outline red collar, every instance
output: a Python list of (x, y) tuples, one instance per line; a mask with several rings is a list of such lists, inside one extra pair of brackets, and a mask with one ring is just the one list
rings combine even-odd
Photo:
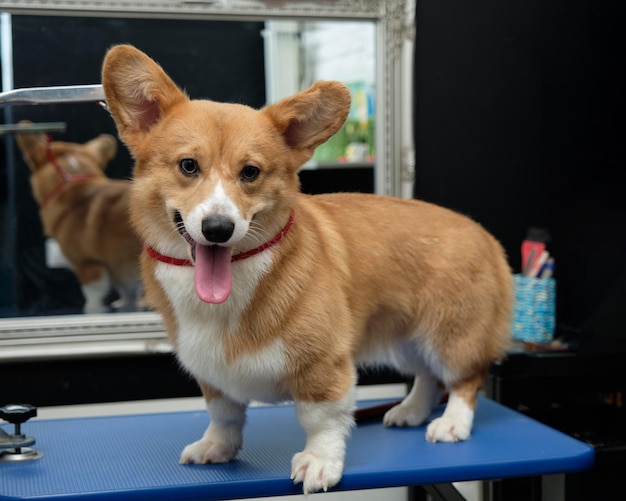
[(40, 205), (41, 210), (55, 197), (61, 192), (66, 185), (72, 182), (82, 181), (90, 179), (94, 177), (92, 174), (77, 174), (73, 175), (66, 172), (58, 163), (52, 151), (51, 146), (52, 138), (48, 135), (47, 139), (46, 154), (48, 160), (53, 166), (60, 178), (60, 180), (50, 192), (45, 196)]
[[(292, 210), (289, 220), (283, 229), (275, 236), (270, 240), (256, 248), (231, 256), (231, 262), (239, 261), (251, 257), (260, 253), (279, 242), (287, 233), (291, 227), (295, 219), (295, 210)], [(186, 259), (181, 259), (163, 255), (156, 251), (153, 247), (146, 245), (146, 251), (152, 258), (164, 263), (177, 266), (193, 266), (193, 261)]]

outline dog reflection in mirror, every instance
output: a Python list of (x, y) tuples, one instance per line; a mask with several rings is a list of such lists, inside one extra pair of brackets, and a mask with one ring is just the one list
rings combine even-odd
[[(113, 179), (106, 176), (104, 171), (117, 152), (117, 142), (111, 135), (103, 134), (83, 144), (50, 140), (47, 134), (39, 133), (16, 133), (16, 141), (24, 160), (30, 168), (30, 181), (33, 195), (39, 206), (40, 217), (46, 236), (56, 241), (63, 255), (79, 281), (85, 300), (84, 313), (98, 313), (111, 311), (106, 300), (113, 288), (120, 298), (111, 305), (119, 311), (134, 311), (138, 309), (138, 299), (140, 295), (139, 265), (140, 243), (130, 225), (128, 214), (130, 181)], [(30, 122), (19, 123), (26, 129)]]

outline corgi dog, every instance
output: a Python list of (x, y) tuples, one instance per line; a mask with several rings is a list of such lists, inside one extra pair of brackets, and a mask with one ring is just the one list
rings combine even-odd
[(112, 287), (119, 293), (119, 299), (116, 304), (120, 311), (136, 311), (141, 288), (140, 283), (139, 258), (142, 248), (140, 241), (129, 222), (129, 204), (130, 180), (112, 180), (104, 174), (104, 170), (117, 151), (117, 140), (112, 136), (104, 133), (84, 144), (48, 140), (48, 135), (41, 133), (17, 133), (16, 141), (24, 160), (30, 169), (30, 181), (33, 195), (40, 207), (39, 211), (45, 235), (57, 241), (60, 249), (80, 283), (85, 300), (84, 313), (97, 313), (109, 311), (105, 301)]
[(111, 47), (104, 60), (102, 74), (106, 102), (121, 137), (135, 158), (130, 217), (146, 247), (140, 262), (147, 301), (161, 313), (181, 364), (198, 380), (211, 421), (203, 436), (183, 449), (180, 463), (219, 463), (231, 461), (241, 448), (247, 406), (252, 400), (267, 402), (294, 401), (297, 417), (306, 434), (306, 445), (291, 460), (291, 478), (307, 493), (328, 489), (340, 481), (355, 407), (356, 367), (360, 364), (386, 364), (416, 379), (405, 399), (384, 416), (385, 426), (418, 426), (424, 423), (446, 387), (450, 394), (444, 413), (426, 427), (426, 439), (433, 442), (455, 442), (470, 437), (479, 388), (483, 385), (492, 362), (502, 357), (509, 341), (512, 303), (512, 276), (501, 245), (477, 223), (450, 210), (420, 201), (365, 194), (307, 195), (300, 193), (298, 171), (318, 147), (341, 127), (350, 109), (350, 93), (343, 84), (334, 81), (316, 82), (309, 89), (258, 110), (242, 105), (190, 99), (150, 57), (130, 45)]

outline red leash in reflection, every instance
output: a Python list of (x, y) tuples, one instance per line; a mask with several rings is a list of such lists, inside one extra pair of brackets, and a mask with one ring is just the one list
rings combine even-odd
[(85, 181), (94, 177), (92, 174), (75, 174), (73, 175), (66, 172), (58, 163), (52, 151), (51, 147), (52, 139), (48, 133), (47, 138), (46, 155), (49, 161), (61, 179), (59, 181), (55, 186), (44, 198), (40, 205), (41, 210), (66, 187), (66, 185), (73, 182)]

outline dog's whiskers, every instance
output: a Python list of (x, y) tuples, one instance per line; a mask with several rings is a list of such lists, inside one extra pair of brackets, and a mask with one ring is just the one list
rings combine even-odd
[(253, 244), (260, 245), (264, 243), (265, 239), (263, 234), (264, 234), (263, 228), (261, 224), (254, 220), (253, 219), (250, 223), (247, 236), (252, 240)]
[(168, 228), (169, 237), (170, 236), (174, 239), (176, 239), (176, 237), (184, 238), (183, 232), (186, 232), (184, 225), (181, 221), (180, 223), (175, 223), (174, 226)]

